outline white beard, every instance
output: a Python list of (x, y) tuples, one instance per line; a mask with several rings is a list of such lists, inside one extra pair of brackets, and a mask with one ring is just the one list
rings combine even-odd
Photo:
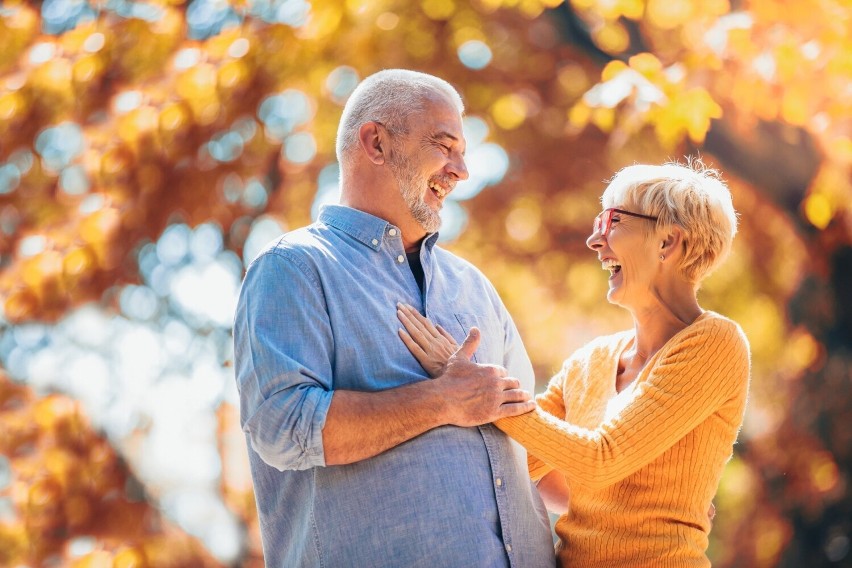
[(441, 225), (441, 218), (439, 213), (424, 202), (424, 188), (428, 187), (429, 179), (420, 174), (409, 159), (401, 152), (394, 151), (394, 157), (390, 163), (391, 169), (400, 189), (401, 194), (413, 217), (427, 233), (433, 233), (438, 231)]

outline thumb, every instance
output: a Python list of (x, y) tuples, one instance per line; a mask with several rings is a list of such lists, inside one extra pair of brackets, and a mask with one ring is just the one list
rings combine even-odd
[(481, 336), (479, 329), (473, 326), (468, 333), (464, 341), (457, 351), (454, 353), (454, 357), (462, 357), (467, 360), (470, 360), (478, 347), (480, 342)]

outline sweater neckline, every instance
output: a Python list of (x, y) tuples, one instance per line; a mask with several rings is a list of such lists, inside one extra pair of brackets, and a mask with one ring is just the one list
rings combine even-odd
[(620, 392), (616, 390), (617, 379), (618, 375), (618, 363), (623, 353), (631, 343), (635, 341), (635, 329), (625, 330), (613, 353), (611, 360), (611, 368), (609, 374), (609, 386), (610, 398), (620, 395), (633, 389), (646, 373), (655, 363), (658, 357), (674, 344), (679, 336), (700, 322), (711, 316), (719, 316), (710, 310), (704, 310), (695, 320), (668, 339), (663, 345), (646, 363), (642, 370), (632, 382), (624, 389)]

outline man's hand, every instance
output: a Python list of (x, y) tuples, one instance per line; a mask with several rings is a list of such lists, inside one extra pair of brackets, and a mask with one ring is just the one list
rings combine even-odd
[(474, 426), (492, 422), (497, 419), (526, 413), (534, 410), (535, 405), (530, 392), (520, 389), (520, 382), (514, 378), (507, 377), (507, 371), (501, 366), (476, 364), (470, 360), (480, 343), (480, 331), (476, 328), (472, 328), (461, 346), (450, 358), (444, 372), (439, 378), (435, 379), (446, 402), (447, 423), (463, 427)]

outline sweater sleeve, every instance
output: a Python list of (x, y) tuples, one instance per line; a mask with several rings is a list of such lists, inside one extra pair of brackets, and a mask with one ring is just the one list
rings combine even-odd
[[(562, 418), (566, 416), (566, 410), (564, 402), (563, 387), (563, 383), (568, 373), (571, 363), (570, 358), (563, 366), (560, 372), (555, 375), (550, 381), (546, 390), (535, 398), (538, 408), (557, 418)], [(533, 481), (538, 481), (554, 468), (543, 461), (532, 453), (528, 452), (528, 465), (530, 476)]]
[(748, 380), (750, 361), (747, 341), (737, 325), (721, 317), (699, 322), (682, 331), (672, 345), (664, 347), (650, 367), (638, 378), (634, 398), (618, 416), (593, 430), (578, 427), (538, 406), (534, 412), (497, 421), (498, 427), (523, 445), (543, 462), (565, 474), (570, 482), (578, 482), (592, 489), (600, 489), (620, 481), (654, 460), (712, 414), (728, 399), (739, 396)]

